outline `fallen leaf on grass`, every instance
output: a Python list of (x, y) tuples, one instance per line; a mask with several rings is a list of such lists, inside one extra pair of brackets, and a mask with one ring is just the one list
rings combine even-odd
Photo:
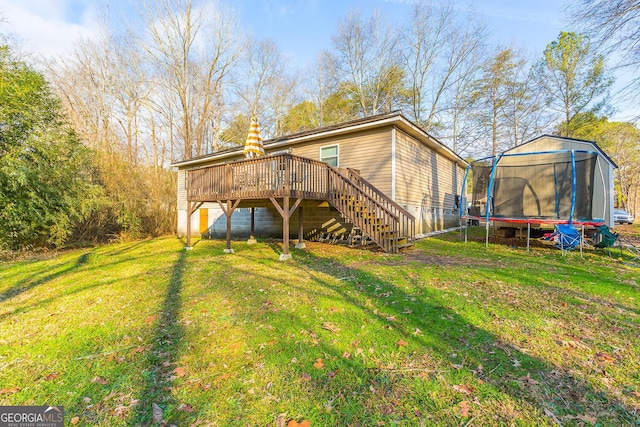
[(176, 367), (173, 371), (174, 374), (178, 377), (183, 377), (186, 373), (186, 369), (183, 367)]
[(130, 351), (129, 354), (132, 356), (138, 353), (141, 353), (145, 351), (145, 349), (144, 347), (138, 346)]
[(122, 418), (126, 418), (131, 408), (131, 406), (125, 405), (119, 405), (113, 409), (112, 414), (114, 415)]
[(615, 358), (612, 356), (606, 353), (602, 352), (596, 354), (597, 359), (604, 362), (611, 363), (615, 361)]
[(457, 411), (460, 415), (464, 417), (468, 417), (469, 416), (470, 406), (469, 402), (465, 400), (458, 403), (457, 407)]
[(79, 417), (75, 416), (77, 417), (70, 418), (72, 419), (70, 421), (72, 425), (77, 425), (79, 422)]
[(558, 419), (553, 412), (546, 408), (544, 410), (545, 415), (546, 415), (552, 419), (557, 425), (562, 426), (562, 424)]
[(152, 403), (152, 413), (153, 421), (154, 423), (158, 423), (162, 422), (163, 417), (163, 413), (162, 408), (159, 407), (156, 403)]
[(194, 412), (194, 410), (192, 406), (182, 403), (177, 409), (178, 411), (193, 412)]
[(276, 427), (286, 427), (286, 420), (285, 422), (286, 413), (285, 413), (278, 415), (278, 417), (276, 419), (276, 424), (275, 422)]
[(453, 389), (458, 392), (469, 395), (475, 393), (475, 388), (469, 385), (465, 384), (460, 384), (458, 385), (453, 385)]
[(51, 373), (45, 377), (45, 380), (48, 381), (52, 380), (58, 377), (59, 375), (59, 373)]
[(523, 376), (519, 378), (519, 380), (524, 381), (525, 385), (536, 385), (540, 383), (534, 379), (530, 377), (530, 373), (529, 373), (525, 376)]
[(513, 361), (512, 366), (516, 368), (521, 367), (521, 362), (516, 359), (513, 359)]
[(411, 334), (415, 336), (423, 334), (422, 333), (422, 331), (418, 328), (416, 328), (414, 332)]
[(103, 385), (109, 384), (107, 383), (109, 382), (105, 379), (99, 376), (95, 376), (91, 381), (91, 383), (97, 383)]
[(396, 343), (399, 347), (403, 347), (408, 346), (409, 343), (401, 339)]
[(152, 315), (145, 318), (145, 323), (148, 324), (153, 323), (157, 318), (157, 316), (156, 315)]
[(324, 322), (321, 326), (322, 328), (331, 332), (335, 333), (339, 332), (340, 329), (334, 323), (330, 322)]
[(318, 358), (313, 364), (314, 367), (318, 369), (322, 369), (324, 366), (324, 364), (322, 358)]

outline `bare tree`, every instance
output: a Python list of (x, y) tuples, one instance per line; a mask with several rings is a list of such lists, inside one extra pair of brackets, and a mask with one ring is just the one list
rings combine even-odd
[(249, 116), (257, 114), (264, 136), (276, 136), (282, 134), (281, 122), (287, 111), (294, 104), (297, 87), (297, 79), (287, 73), (287, 61), (274, 41), (267, 40), (260, 42), (251, 40), (248, 44), (237, 71), (234, 76), (234, 90), (239, 102), (237, 110), (242, 112)]
[(613, 56), (617, 62), (615, 67), (622, 70), (630, 70), (632, 79), (625, 85), (625, 93), (632, 100), (637, 100), (640, 93), (640, 76), (637, 72), (640, 62), (640, 2), (632, 0), (578, 0), (570, 9), (573, 16), (573, 22), (592, 38), (594, 45), (599, 47), (604, 52)]
[(478, 53), (484, 49), (484, 40), (487, 34), (486, 28), (471, 17), (462, 17), (456, 11), (453, 5), (449, 3), (441, 6), (435, 6), (431, 4), (418, 4), (414, 7), (409, 26), (402, 34), (404, 48), (403, 61), (406, 69), (411, 90), (411, 115), (415, 122), (429, 131), (436, 130), (443, 120), (442, 114), (451, 108), (446, 103), (452, 99), (449, 94), (462, 86), (455, 79), (464, 79), (476, 70), (478, 64), (474, 59), (478, 57)]
[(500, 107), (500, 112), (503, 123), (503, 136), (506, 140), (503, 148), (515, 147), (538, 134), (545, 128), (549, 126), (551, 119), (545, 108), (544, 93), (538, 86), (534, 70), (524, 58), (524, 54), (518, 50), (513, 49), (512, 67), (507, 68), (504, 83), (500, 89), (504, 101)]
[(306, 86), (307, 88), (307, 94), (316, 108), (312, 122), (318, 127), (324, 126), (326, 122), (327, 116), (326, 107), (331, 95), (335, 93), (339, 90), (340, 83), (337, 74), (337, 58), (330, 51), (322, 51), (317, 56), (314, 65), (310, 67), (307, 73), (308, 77)]
[(390, 26), (385, 23), (376, 11), (369, 20), (365, 21), (359, 12), (352, 12), (338, 26), (337, 33), (333, 38), (333, 42), (338, 54), (338, 65), (342, 81), (346, 84), (348, 90), (359, 108), (362, 115), (373, 115), (396, 107), (403, 102), (404, 93), (403, 78), (397, 74), (404, 71), (400, 65), (397, 37), (392, 31)]
[(182, 157), (186, 158), (203, 154), (209, 145), (217, 148), (217, 140), (209, 144), (208, 135), (216, 139), (220, 129), (211, 131), (211, 127), (219, 126), (214, 109), (220, 108), (220, 92), (224, 90), (225, 81), (237, 59), (242, 45), (235, 18), (227, 11), (210, 3), (201, 3), (196, 0), (160, 0), (156, 3), (147, 5), (146, 10), (147, 27), (149, 42), (144, 46), (151, 64), (158, 72), (158, 83), (163, 93), (159, 101), (163, 102), (163, 113), (165, 117), (170, 118), (180, 146)]
[(234, 78), (234, 84), (235, 92), (242, 101), (244, 109), (250, 115), (254, 115), (260, 110), (264, 109), (265, 96), (270, 86), (274, 85), (276, 79), (285, 72), (286, 67), (286, 63), (276, 43), (270, 40), (265, 40), (258, 43), (255, 39), (250, 39), (247, 44), (247, 48), (242, 57), (240, 66)]

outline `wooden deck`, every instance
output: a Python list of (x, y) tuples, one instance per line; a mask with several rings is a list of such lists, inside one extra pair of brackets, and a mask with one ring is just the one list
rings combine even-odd
[[(190, 216), (203, 202), (218, 202), (227, 217), (227, 250), (230, 250), (231, 214), (242, 200), (270, 200), (283, 217), (283, 229), (284, 253), (288, 255), (289, 219), (302, 200), (309, 199), (327, 201), (386, 252), (396, 253), (400, 247), (413, 243), (415, 236), (415, 218), (408, 212), (368, 182), (354, 170), (334, 168), (322, 162), (290, 154), (283, 154), (206, 167), (188, 171), (187, 182), (188, 215), (187, 228), (187, 246), (190, 247)], [(300, 207), (298, 214), (303, 215)]]

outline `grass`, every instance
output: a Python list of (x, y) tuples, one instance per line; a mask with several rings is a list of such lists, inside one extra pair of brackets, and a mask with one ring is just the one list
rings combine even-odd
[(292, 262), (278, 262), (279, 244), (270, 241), (251, 246), (234, 242), (235, 255), (223, 255), (224, 241), (201, 241), (188, 253), (179, 239), (167, 238), (64, 252), (47, 259), (0, 262), (0, 405), (35, 404), (65, 405), (66, 422), (79, 425), (275, 426), (290, 420), (309, 420), (312, 426), (532, 425), (640, 425), (640, 269), (625, 256), (620, 259), (589, 251), (562, 256), (559, 250), (535, 245), (528, 254), (519, 242), (517, 247), (495, 244), (485, 248), (481, 229), (471, 242), (461, 243), (457, 232), (420, 241), (416, 248), (400, 256), (310, 242), (306, 251), (294, 250)]

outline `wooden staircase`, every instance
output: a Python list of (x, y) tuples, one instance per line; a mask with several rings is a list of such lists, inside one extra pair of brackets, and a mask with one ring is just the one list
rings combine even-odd
[(329, 172), (329, 185), (328, 200), (346, 219), (352, 223), (381, 248), (390, 253), (397, 253), (400, 249), (414, 244), (415, 236), (415, 218), (408, 212), (363, 178), (355, 171), (349, 168), (345, 174), (338, 169), (328, 166)]

